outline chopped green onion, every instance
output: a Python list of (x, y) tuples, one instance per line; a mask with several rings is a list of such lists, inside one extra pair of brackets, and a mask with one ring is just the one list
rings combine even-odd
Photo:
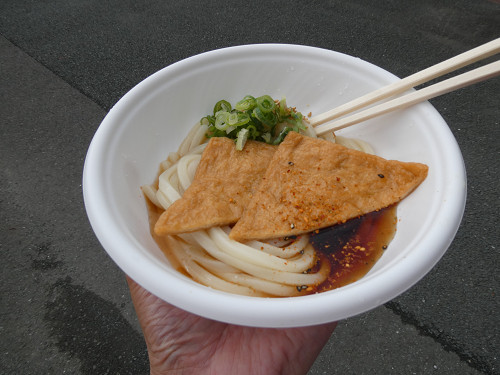
[(279, 114), (281, 118), (285, 118), (287, 115), (286, 98), (284, 97), (282, 97), (279, 103)]
[(257, 104), (256, 105), (256, 100), (253, 96), (247, 95), (240, 101), (235, 105), (235, 109), (241, 111), (245, 111), (252, 110)]
[(249, 135), (251, 139), (256, 140), (260, 133), (254, 125), (249, 125), (245, 128), (249, 130), (250, 134), (251, 135)]
[(215, 127), (220, 130), (224, 130), (229, 126), (228, 122), (229, 114), (230, 116), (229, 112), (223, 111), (218, 111), (215, 120)]
[(257, 107), (264, 113), (268, 113), (274, 110), (276, 106), (276, 105), (273, 99), (268, 95), (263, 95), (265, 96), (258, 97), (256, 100)]
[(232, 108), (231, 104), (225, 100), (221, 100), (216, 103), (213, 110), (213, 115), (207, 115), (200, 120), (201, 124), (208, 126), (207, 137), (225, 137), (236, 140), (237, 146), (242, 148), (248, 139), (275, 145), (281, 143), (286, 136), (291, 131), (301, 132), (308, 128), (303, 124), (303, 117), (301, 113), (292, 108), (287, 107), (284, 96), (280, 101), (275, 101), (268, 95), (264, 95), (256, 98), (248, 94)]
[(245, 128), (243, 128), (238, 132), (236, 142), (236, 150), (241, 151), (243, 148), (248, 138), (249, 130)]
[(231, 105), (228, 101), (224, 100), (220, 100), (215, 104), (213, 113), (215, 117), (217, 113), (221, 111), (230, 112), (232, 109)]
[(243, 112), (237, 113), (239, 112), (233, 112), (229, 114), (228, 122), (229, 124), (236, 127), (241, 126), (246, 124), (250, 121), (250, 117), (247, 113)]
[(277, 145), (282, 142), (288, 133), (293, 130), (292, 128), (288, 127), (284, 127), (277, 137), (274, 139), (273, 144), (276, 145)]
[(277, 123), (277, 119), (274, 113), (273, 112), (269, 112), (265, 113), (259, 108), (261, 107), (255, 107), (252, 113), (252, 116), (262, 123), (266, 128), (267, 126), (267, 130), (272, 129)]
[[(206, 125), (209, 126), (213, 123), (212, 122), (209, 118), (209, 116), (205, 116), (207, 117), (203, 117), (200, 121), (200, 124), (202, 125)], [(211, 115), (210, 117), (212, 117)]]
[(234, 112), (230, 113), (229, 113), (227, 118), (226, 121), (228, 125), (234, 126), (238, 121), (238, 113)]
[(264, 139), (266, 143), (271, 143), (271, 133), (267, 132), (267, 133), (262, 134), (262, 138)]

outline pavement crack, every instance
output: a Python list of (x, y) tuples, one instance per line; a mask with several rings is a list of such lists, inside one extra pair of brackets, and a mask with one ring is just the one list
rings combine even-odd
[(471, 367), (488, 375), (499, 375), (500, 373), (484, 358), (479, 355), (469, 352), (455, 339), (446, 333), (441, 329), (432, 325), (422, 324), (416, 316), (410, 312), (403, 309), (400, 304), (392, 301), (383, 305), (399, 316), (403, 324), (407, 324), (415, 327), (419, 334), (429, 337), (441, 345), (444, 350), (456, 354), (461, 360)]

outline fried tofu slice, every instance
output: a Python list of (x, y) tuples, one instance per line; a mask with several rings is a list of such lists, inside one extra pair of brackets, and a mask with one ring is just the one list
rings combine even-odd
[(427, 176), (428, 168), (425, 164), (388, 160), (323, 140), (303, 136), (295, 132), (290, 132), (279, 147), (243, 215), (230, 232), (230, 238), (241, 242), (274, 238), (301, 234), (340, 223), (367, 213), (384, 208), (401, 200), (413, 191)]
[(242, 151), (236, 150), (234, 141), (227, 138), (212, 138), (203, 153), (192, 183), (180, 199), (176, 201), (166, 210), (162, 214), (156, 224), (154, 230), (157, 235), (177, 234), (191, 232), (212, 227), (233, 224), (240, 218), (243, 211), (250, 201), (252, 192), (264, 174), (277, 148), (278, 147), (255, 141), (247, 141)]

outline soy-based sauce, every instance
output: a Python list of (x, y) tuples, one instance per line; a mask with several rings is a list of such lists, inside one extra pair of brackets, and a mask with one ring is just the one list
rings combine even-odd
[[(394, 236), (397, 224), (396, 210), (397, 204), (387, 208), (364, 215), (341, 224), (315, 231), (310, 234), (310, 241), (318, 256), (318, 265), (310, 271), (315, 273), (319, 267), (319, 262), (327, 261), (330, 265), (330, 273), (328, 278), (321, 284), (303, 289), (299, 295), (313, 294), (330, 290), (355, 282), (365, 275), (382, 255)], [(163, 211), (147, 200), (151, 234), (174, 268), (186, 276), (190, 277), (170, 251), (164, 237), (158, 236), (154, 233), (154, 225)]]
[(329, 262), (331, 269), (329, 277), (321, 284), (307, 290), (308, 294), (321, 292), (337, 288), (355, 282), (364, 276), (381, 256), (393, 238), (396, 231), (397, 222), (396, 211), (397, 205), (393, 205), (387, 208), (364, 215), (358, 218), (352, 219), (345, 223), (322, 229), (311, 233), (310, 240), (320, 260)]

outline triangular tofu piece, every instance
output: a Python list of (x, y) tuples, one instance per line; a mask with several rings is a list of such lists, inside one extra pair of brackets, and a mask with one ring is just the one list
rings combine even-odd
[(242, 151), (236, 150), (234, 141), (227, 138), (216, 138), (211, 139), (203, 153), (193, 181), (181, 198), (173, 203), (160, 217), (155, 226), (155, 234), (160, 235), (185, 233), (217, 226), (221, 226), (235, 223), (241, 216), (244, 209), (249, 203), (252, 191), (265, 172), (277, 147), (255, 141), (247, 141)]
[(290, 132), (275, 154), (261, 182), (254, 192), (252, 199), (243, 214), (230, 233), (230, 238), (241, 242), (274, 238), (299, 234), (330, 226), (388, 206), (400, 201), (416, 188), (427, 177), (428, 167), (423, 164), (388, 160), (323, 140), (303, 136), (295, 132)]

